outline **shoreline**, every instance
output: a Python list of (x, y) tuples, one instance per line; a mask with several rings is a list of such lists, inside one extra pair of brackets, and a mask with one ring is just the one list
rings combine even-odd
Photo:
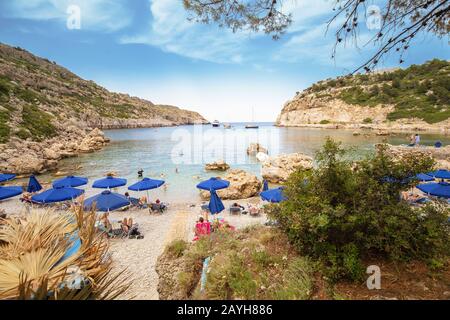
[(289, 125), (283, 124), (279, 124), (275, 123), (274, 126), (281, 128), (313, 128), (317, 129), (340, 130), (362, 130), (370, 132), (383, 131), (389, 133), (414, 133), (416, 132), (441, 134), (445, 136), (450, 135), (450, 127), (439, 128), (439, 127), (432, 128), (428, 127), (415, 127), (408, 126), (400, 128), (393, 128), (389, 126), (376, 126), (365, 124), (332, 123), (326, 124), (293, 124)]

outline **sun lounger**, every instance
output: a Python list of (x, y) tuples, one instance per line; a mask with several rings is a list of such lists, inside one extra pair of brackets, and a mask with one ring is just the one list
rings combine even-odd
[(231, 206), (229, 209), (230, 214), (240, 214), (242, 212), (242, 208), (237, 206)]
[(201, 209), (204, 211), (208, 212), (209, 213), (210, 212), (209, 207), (207, 204), (203, 204), (205, 205), (201, 205)]
[(153, 212), (158, 212), (162, 213), (166, 210), (167, 206), (165, 204), (161, 203), (157, 204), (158, 203), (152, 203), (150, 206), (150, 210)]

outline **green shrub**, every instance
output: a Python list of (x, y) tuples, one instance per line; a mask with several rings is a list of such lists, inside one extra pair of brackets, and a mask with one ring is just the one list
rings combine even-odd
[(324, 120), (326, 119), (322, 120), (321, 119), (320, 124), (328, 124), (331, 122), (328, 120)]
[(366, 118), (362, 121), (365, 123), (368, 123), (369, 124), (373, 122), (372, 118)]
[(309, 299), (313, 290), (313, 275), (314, 269), (311, 262), (307, 258), (299, 257), (291, 261), (283, 277), (283, 281), (272, 290), (271, 294), (271, 298), (279, 300), (302, 300)]
[[(270, 217), (279, 221), (280, 226), (300, 252), (320, 261), (328, 277), (333, 280), (344, 278), (360, 280), (363, 274), (362, 260), (369, 255), (395, 260), (403, 260), (418, 259), (428, 261), (442, 261), (449, 257), (449, 227), (447, 223), (448, 208), (435, 206), (415, 209), (399, 199), (400, 192), (411, 188), (415, 182), (407, 178), (421, 172), (429, 172), (435, 164), (431, 158), (411, 154), (398, 161), (394, 160), (383, 147), (376, 153), (357, 163), (355, 167), (346, 157), (346, 150), (331, 139), (327, 139), (325, 145), (316, 155), (318, 167), (310, 171), (298, 171), (290, 176), (285, 190), (288, 200), (283, 202), (278, 206), (272, 206), (268, 211)], [(392, 182), (386, 182), (388, 176)]]
[(167, 252), (173, 257), (177, 258), (182, 256), (187, 248), (187, 242), (183, 240), (175, 240), (166, 247)]
[(36, 141), (41, 141), (46, 138), (50, 138), (55, 136), (57, 132), (55, 126), (51, 122), (52, 116), (42, 111), (40, 111), (38, 107), (34, 105), (24, 105), (22, 112), (22, 121), (21, 126), (26, 129), (30, 132), (32, 138)]
[(0, 110), (0, 143), (5, 143), (9, 140), (10, 132), (10, 128), (8, 124), (6, 123), (8, 122), (10, 118), (10, 114), (9, 112), (5, 110), (5, 111)]

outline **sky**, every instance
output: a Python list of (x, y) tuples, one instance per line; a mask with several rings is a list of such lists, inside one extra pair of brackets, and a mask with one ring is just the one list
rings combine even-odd
[[(254, 121), (274, 121), (285, 103), (303, 89), (320, 80), (347, 74), (355, 69), (374, 52), (374, 46), (364, 44), (378, 31), (366, 23), (361, 26), (357, 44), (349, 43), (338, 51), (335, 59), (331, 59), (334, 40), (333, 27), (326, 33), (327, 22), (332, 14), (332, 0), (283, 0), (283, 11), (292, 14), (293, 22), (281, 39), (274, 41), (269, 35), (252, 33), (245, 31), (235, 33), (215, 25), (206, 25), (189, 21), (181, 0), (0, 0), (0, 42), (21, 47), (37, 55), (58, 63), (85, 79), (92, 80), (112, 91), (125, 93), (152, 101), (157, 104), (168, 104), (199, 112), (211, 121), (216, 119), (223, 122), (251, 121), (254, 109)], [(450, 59), (448, 39), (438, 39), (430, 35), (420, 35), (406, 57), (404, 66), (421, 63), (433, 58)], [(382, 67), (398, 67), (398, 57), (392, 55), (382, 61)]]

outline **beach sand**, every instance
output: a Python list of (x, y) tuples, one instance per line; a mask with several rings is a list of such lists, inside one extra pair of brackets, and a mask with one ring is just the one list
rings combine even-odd
[[(138, 223), (140, 232), (144, 235), (144, 239), (110, 239), (110, 250), (113, 261), (113, 272), (119, 272), (125, 269), (129, 278), (133, 283), (131, 287), (120, 299), (158, 300), (159, 296), (157, 290), (158, 276), (155, 270), (155, 264), (167, 244), (176, 239), (181, 239), (191, 242), (194, 236), (194, 229), (195, 223), (201, 214), (200, 203), (171, 203), (163, 214), (150, 213), (148, 209), (110, 212), (110, 220), (120, 220), (124, 218), (132, 218), (134, 223)], [(223, 201), (226, 209), (219, 215), (238, 229), (255, 224), (260, 224), (267, 221), (266, 215), (262, 214), (256, 218), (249, 215), (230, 215), (228, 209), (232, 203), (237, 202), (246, 207), (248, 203), (258, 204), (261, 200), (257, 197), (241, 200), (227, 200)], [(4, 209), (8, 215), (27, 214), (25, 207), (17, 198), (0, 202), (0, 209)], [(95, 191), (89, 190), (88, 195)]]

